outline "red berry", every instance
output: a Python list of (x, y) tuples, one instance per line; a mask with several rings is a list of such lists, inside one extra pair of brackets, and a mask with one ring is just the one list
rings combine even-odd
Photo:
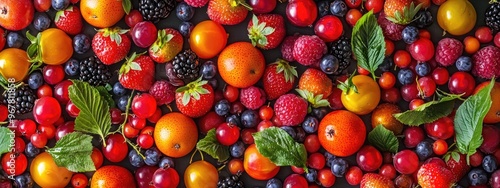
[(368, 172), (374, 171), (378, 169), (382, 164), (383, 161), (381, 153), (374, 147), (370, 145), (366, 145), (361, 148), (358, 152), (356, 158), (357, 163), (362, 170)]
[(448, 83), (448, 87), (451, 93), (454, 94), (464, 94), (463, 97), (467, 97), (471, 95), (473, 92), (476, 84), (475, 80), (471, 74), (464, 72), (455, 72), (450, 78)]
[(219, 125), (216, 130), (216, 137), (220, 144), (224, 145), (229, 146), (237, 142), (239, 138), (240, 134), (240, 128), (229, 123), (223, 123)]
[(397, 173), (397, 172), (394, 166), (390, 164), (385, 164), (381, 166), (379, 170), (379, 174), (384, 176), (390, 179), (394, 179), (396, 177)]
[(493, 36), (492, 32), (490, 28), (486, 26), (482, 26), (477, 29), (475, 33), (475, 37), (479, 40), (479, 42), (483, 43), (487, 43), (491, 42), (492, 39), (493, 41)]
[(412, 174), (418, 170), (419, 166), (419, 160), (418, 156), (414, 151), (406, 149), (395, 154), (393, 162), (394, 164), (395, 169), (400, 173), (405, 174)]
[(138, 95), (133, 98), (131, 105), (132, 112), (139, 117), (145, 119), (151, 116), (155, 113), (157, 104), (155, 99), (152, 95), (145, 93)]
[(154, 140), (152, 136), (148, 134), (140, 134), (137, 138), (137, 143), (139, 146), (140, 147), (144, 149), (148, 149), (152, 147), (154, 144)]
[(439, 139), (445, 140), (452, 137), (454, 134), (454, 126), (453, 119), (450, 118), (445, 116), (433, 122), (424, 124), (424, 127), (426, 131), (430, 138), (432, 138), (436, 140)]
[(314, 169), (319, 170), (324, 168), (326, 161), (324, 155), (320, 153), (313, 153), (309, 155), (307, 162), (308, 166)]
[(351, 166), (346, 173), (346, 181), (351, 185), (359, 185), (362, 179), (363, 175), (363, 173), (360, 168), (356, 166)]
[(64, 69), (61, 65), (47, 65), (43, 68), (42, 72), (43, 76), (45, 82), (51, 85), (54, 85), (60, 82), (64, 79), (65, 74)]
[(404, 143), (407, 148), (413, 148), (417, 146), (425, 137), (423, 130), (419, 127), (409, 127), (405, 129), (403, 135), (404, 133)]
[(315, 34), (325, 41), (326, 42), (332, 42), (338, 39), (342, 35), (343, 31), (343, 26), (341, 21), (338, 17), (331, 15), (326, 15), (318, 20), (315, 25), (314, 28)]

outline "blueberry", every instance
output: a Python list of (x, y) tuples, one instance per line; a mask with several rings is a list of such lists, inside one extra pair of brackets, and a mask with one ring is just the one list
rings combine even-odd
[(281, 128), (281, 129), (286, 131), (293, 139), (295, 139), (297, 135), (296, 132), (293, 127), (288, 126), (279, 127)]
[(414, 42), (418, 39), (418, 35), (419, 33), (418, 28), (417, 28), (413, 26), (407, 26), (403, 29), (402, 33), (403, 41), (408, 44), (412, 44)]
[(479, 168), (475, 168), (470, 171), (469, 170), (468, 177), (469, 183), (473, 186), (481, 185), (485, 185), (487, 183), (488, 179), (487, 174), (483, 169)]
[(415, 80), (415, 76), (411, 69), (400, 69), (398, 73), (398, 79), (401, 84), (404, 85), (413, 83)]
[(75, 52), (79, 54), (83, 54), (85, 53), (90, 49), (91, 45), (91, 39), (85, 34), (77, 34), (73, 39), (73, 47)]
[(71, 58), (65, 64), (65, 73), (69, 76), (77, 76), (79, 74), (80, 66), (80, 62), (78, 60)]
[(243, 142), (241, 141), (237, 141), (237, 142), (229, 147), (230, 152), (231, 156), (235, 158), (239, 158), (239, 157), (243, 156), (243, 154), (245, 150), (245, 146)]
[(303, 143), (305, 139), (306, 135), (306, 133), (302, 127), (295, 127), (296, 134), (295, 141), (300, 142), (298, 143)]
[(470, 57), (466, 56), (460, 56), (456, 61), (456, 66), (458, 71), (462, 71), (466, 72), (471, 70), (472, 68), (472, 59)]
[(52, 2), (51, 3), (53, 8), (57, 11), (63, 10), (67, 8), (69, 6), (70, 2), (70, 0), (52, 0)]
[(415, 67), (415, 71), (417, 75), (422, 77), (428, 75), (430, 73), (431, 69), (428, 63), (425, 62), (422, 62), (418, 63)]
[(309, 168), (307, 173), (305, 173), (305, 177), (308, 182), (312, 183), (316, 182), (318, 174), (317, 175), (317, 170), (315, 169)]
[(49, 18), (47, 14), (43, 13), (36, 13), (34, 18), (33, 21), (33, 25), (36, 30), (41, 32), (49, 28), (51, 23), (51, 19)]
[(433, 152), (433, 143), (427, 140), (424, 140), (417, 144), (415, 151), (418, 156), (420, 160), (425, 160), (431, 156), (432, 156)]
[(178, 4), (176, 8), (176, 16), (182, 21), (189, 21), (193, 17), (195, 12), (194, 8), (190, 6), (186, 3), (184, 2), (182, 2)]
[(24, 151), (26, 156), (29, 158), (33, 158), (39, 154), (40, 153), (40, 149), (36, 147), (30, 142), (28, 143), (27, 143), (25, 147), (25, 151)]
[(161, 152), (155, 147), (153, 147), (145, 151), (145, 157), (146, 157), (144, 161), (146, 165), (150, 166), (154, 166), (158, 165), (159, 161), (162, 156)]
[(184, 37), (188, 37), (190, 34), (194, 26), (191, 22), (182, 22), (179, 26), (179, 31)]
[(116, 82), (113, 86), (113, 89), (112, 90), (115, 95), (119, 96), (123, 96), (127, 93), (127, 89), (122, 86), (120, 82)]
[(384, 72), (386, 72), (391, 71), (394, 65), (393, 59), (391, 58), (385, 58), (383, 62), (379, 67), (380, 70)]
[(349, 166), (346, 160), (342, 158), (336, 158), (332, 160), (331, 165), (331, 170), (333, 174), (337, 177), (343, 177), (345, 174)]
[(327, 167), (331, 167), (331, 164), (332, 162), (336, 157), (332, 154), (328, 152), (325, 152), (324, 154), (326, 162), (327, 163), (325, 163)]
[(144, 162), (143, 158), (138, 154), (136, 150), (130, 150), (128, 156), (130, 164), (135, 167), (139, 167), (144, 166), (145, 163)]
[(341, 17), (344, 17), (346, 14), (348, 10), (347, 6), (344, 1), (340, 0), (334, 0), (330, 5), (330, 11), (333, 15)]
[(482, 161), (482, 166), (485, 171), (489, 173), (493, 173), (497, 168), (497, 162), (495, 157), (491, 155), (488, 155), (484, 157)]
[(164, 168), (169, 167), (173, 168), (175, 167), (174, 160), (172, 158), (165, 156), (161, 158), (159, 164), (158, 163), (159, 167), (160, 168)]
[(234, 125), (241, 126), (241, 122), (239, 117), (237, 115), (233, 114), (231, 116), (230, 114), (227, 118), (226, 116), (226, 122)]
[(14, 182), (14, 187), (21, 188), (30, 188), (34, 186), (34, 182), (29, 172), (25, 172), (25, 173), (15, 177)]
[(333, 74), (338, 70), (339, 66), (339, 62), (337, 58), (335, 56), (331, 55), (327, 55), (323, 57), (320, 62), (320, 69), (326, 74)]
[(124, 112), (125, 110), (126, 112), (126, 108), (128, 101), (129, 96), (122, 96), (120, 97), (119, 97), (117, 102), (117, 106), (120, 110)]
[(258, 117), (259, 117), (257, 112), (253, 110), (245, 110), (241, 115), (241, 122), (243, 126), (243, 127), (248, 128), (252, 128), (257, 126), (258, 122)]
[(214, 78), (217, 72), (217, 67), (214, 63), (213, 61), (206, 61), (202, 66), (200, 69), (200, 75), (202, 75), (203, 79), (207, 79), (208, 80)]
[(415, 18), (417, 18), (414, 22), (414, 24), (415, 22), (417, 27), (422, 29), (430, 26), (433, 22), (433, 18), (432, 13), (428, 10), (420, 10), (415, 16)]
[(11, 48), (21, 48), (24, 42), (24, 40), (22, 36), (18, 33), (14, 32), (9, 32), (7, 35), (6, 39), (7, 43), (7, 46)]
[(230, 105), (228, 101), (225, 99), (223, 99), (219, 101), (214, 105), (214, 109), (217, 115), (218, 114), (220, 116), (224, 116), (228, 114), (230, 109)]
[(266, 188), (282, 188), (282, 181), (277, 178), (271, 178), (273, 179), (269, 179), (266, 184)]
[(329, 107), (321, 107), (319, 108), (314, 108), (312, 109), (312, 113), (315, 117), (319, 119), (323, 119), (326, 114), (328, 114), (330, 111)]
[(35, 71), (31, 73), (28, 78), (28, 85), (31, 89), (35, 90), (37, 89), (44, 84), (44, 80), (41, 72), (39, 71)]
[(326, 16), (326, 15), (330, 14), (330, 5), (329, 1), (319, 1), (317, 5), (318, 9), (318, 13), (320, 17)]
[(307, 133), (315, 133), (317, 131), (319, 123), (318, 119), (312, 116), (307, 116), (303, 122), (302, 121), (302, 126), (303, 130)]

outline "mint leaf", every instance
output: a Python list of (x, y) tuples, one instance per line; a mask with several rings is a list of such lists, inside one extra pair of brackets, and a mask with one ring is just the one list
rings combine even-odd
[(111, 118), (109, 112), (109, 106), (107, 102), (101, 97), (99, 90), (84, 82), (76, 80), (72, 80), (73, 84), (68, 88), (69, 92), (69, 96), (72, 102), (77, 106), (80, 111), (79, 115), (75, 118), (75, 130), (87, 133), (96, 134), (100, 136), (102, 140), (109, 134), (111, 126)]
[(93, 149), (92, 144), (92, 136), (88, 135), (78, 132), (74, 132), (68, 134), (64, 136), (57, 142), (53, 148), (47, 149), (47, 152), (51, 155), (55, 162), (58, 166), (67, 168), (69, 171), (76, 172), (83, 172), (94, 171), (96, 170), (94, 164), (92, 160), (91, 155)]
[(253, 135), (257, 150), (264, 156), (268, 158), (275, 164), (278, 166), (294, 166), (302, 168), (306, 168), (307, 156), (307, 152), (304, 145), (296, 142), (294, 140), (285, 130), (275, 127), (268, 128), (253, 134)]
[(203, 139), (199, 140), (196, 146), (197, 149), (204, 152), (208, 154), (215, 159), (216, 159), (220, 162), (223, 162), (229, 159), (229, 147), (225, 146), (221, 144), (217, 141), (215, 132), (215, 128), (208, 131), (206, 136)]
[(104, 100), (108, 103), (109, 107), (112, 108), (116, 106), (116, 105), (113, 99), (111, 94), (109, 93), (108, 89), (104, 86), (97, 86), (96, 88), (99, 92), (103, 99)]
[(367, 135), (368, 143), (369, 143), (378, 149), (382, 151), (387, 151), (392, 153), (396, 153), (397, 152), (399, 147), (399, 143), (397, 138), (392, 131), (391, 131), (387, 129), (382, 125), (378, 125)]
[(132, 5), (131, 0), (123, 0), (122, 2), (122, 6), (124, 11), (127, 15), (129, 14), (132, 8)]
[(372, 10), (362, 16), (357, 22), (352, 31), (352, 36), (351, 43), (354, 54), (357, 60), (359, 66), (367, 70), (371, 73), (373, 78), (376, 79), (374, 74), (380, 64), (382, 64), (385, 57), (385, 51), (386, 47), (385, 45), (384, 36), (381, 28), (378, 24), (377, 19), (374, 15)]
[(450, 95), (442, 98), (440, 100), (428, 102), (424, 104), (413, 110), (409, 110), (401, 113), (394, 114), (393, 116), (399, 121), (404, 124), (411, 126), (418, 126), (426, 123), (430, 123), (448, 115), (453, 111), (454, 107), (454, 100), (460, 97), (462, 95)]
[(16, 134), (9, 129), (10, 128), (4, 127), (0, 127), (0, 156), (5, 153), (6, 153), (10, 152), (13, 146), (13, 145), (10, 144), (11, 140), (14, 139), (15, 135)]
[(482, 89), (476, 94), (466, 99), (459, 107), (456, 112), (454, 123), (454, 127), (456, 135), (456, 140), (458, 151), (469, 156), (475, 153), (477, 148), (479, 148), (483, 141), (482, 134), (483, 124), (483, 120), (485, 116), (489, 110), (492, 104), (491, 96), (490, 93), (495, 83), (495, 79), (492, 79), (489, 85)]

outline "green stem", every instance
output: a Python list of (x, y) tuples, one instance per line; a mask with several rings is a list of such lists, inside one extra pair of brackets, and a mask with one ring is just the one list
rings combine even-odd
[(144, 159), (146, 158), (140, 151), (140, 149), (136, 146), (138, 145), (133, 144), (129, 139), (125, 138), (126, 142), (136, 151), (139, 155), (140, 156)]
[(129, 113), (129, 111), (131, 103), (135, 90), (132, 90), (131, 94), (127, 102), (126, 108), (125, 111), (125, 118), (123, 122), (120, 126), (114, 133), (118, 132), (120, 131), (125, 140), (126, 139), (127, 139), (124, 134), (125, 130), (124, 132), (124, 127), (127, 122)]

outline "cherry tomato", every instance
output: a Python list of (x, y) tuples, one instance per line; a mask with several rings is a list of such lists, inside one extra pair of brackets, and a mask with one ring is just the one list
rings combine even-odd
[(255, 144), (251, 144), (253, 145), (248, 146), (244, 154), (244, 168), (246, 173), (251, 177), (257, 180), (267, 180), (275, 176), (279, 171), (280, 167), (271, 162), (268, 158), (265, 157), (261, 154), (258, 151)]
[(318, 9), (316, 8), (310, 8), (312, 7), (316, 7), (316, 3), (312, 0), (296, 0), (288, 3), (286, 9), (286, 14), (289, 21), (294, 25), (300, 27), (304, 27), (311, 26), (314, 22), (316, 19), (318, 15)]
[(112, 162), (119, 162), (123, 160), (127, 156), (128, 152), (128, 146), (125, 140), (121, 134), (113, 134), (107, 137), (105, 144), (104, 142), (102, 150), (105, 158)]
[(332, 42), (338, 39), (342, 35), (343, 31), (343, 26), (341, 20), (337, 17), (333, 15), (326, 15), (318, 20), (315, 25), (314, 28), (315, 34), (318, 36), (326, 42)]
[(26, 170), (28, 165), (28, 161), (26, 157), (23, 153), (14, 153), (10, 152), (3, 155), (1, 163), (2, 165), (3, 170), (8, 174), (6, 175), (11, 175), (15, 176), (20, 175)]
[(376, 13), (380, 12), (383, 8), (384, 4), (384, 0), (366, 0), (364, 5), (367, 11), (373, 10), (374, 13)]
[(42, 124), (52, 124), (56, 122), (59, 118), (61, 115), (61, 110), (60, 106), (58, 102), (55, 98), (51, 97), (43, 97), (37, 100), (36, 99), (33, 110), (33, 115), (37, 123)]
[(346, 21), (349, 25), (354, 26), (358, 20), (362, 17), (362, 13), (357, 9), (351, 9), (347, 12), (346, 17)]
[(74, 174), (71, 179), (71, 185), (75, 188), (83, 188), (87, 187), (88, 183), (89, 183), (88, 178), (84, 175), (86, 174), (80, 173), (76, 173), (78, 174)]
[(208, 185), (216, 185), (219, 180), (219, 175), (218, 177), (219, 172), (217, 170), (211, 163), (204, 161), (198, 161), (191, 163), (186, 169), (184, 173), (184, 182), (187, 187), (205, 187)]
[(393, 88), (396, 82), (396, 78), (394, 74), (390, 72), (384, 72), (379, 79), (378, 84), (379, 82), (379, 86), (383, 89), (388, 89)]
[(215, 22), (210, 20), (206, 20), (197, 24), (193, 29), (190, 35), (190, 41), (189, 39), (190, 48), (196, 53), (199, 58), (206, 59), (210, 59), (214, 57), (222, 51), (226, 45), (228, 36), (224, 28), (219, 24)]

